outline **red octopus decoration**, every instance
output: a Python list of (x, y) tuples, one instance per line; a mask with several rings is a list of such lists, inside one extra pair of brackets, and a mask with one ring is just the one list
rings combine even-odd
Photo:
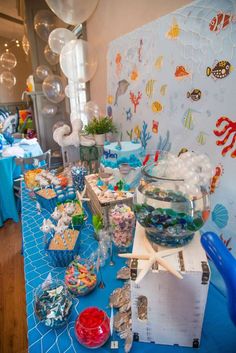
[[(222, 130), (219, 129), (213, 131), (216, 136), (222, 136), (226, 133), (225, 137), (221, 140), (217, 140), (216, 143), (218, 146), (222, 146), (226, 144), (232, 133), (233, 135), (232, 140), (230, 144), (224, 147), (222, 151), (222, 156), (226, 156), (224, 155), (230, 150), (234, 148), (236, 143), (236, 122), (234, 122), (227, 117), (221, 117), (217, 120), (216, 125), (216, 127), (219, 128), (222, 124), (226, 123)], [(231, 158), (236, 158), (236, 148), (231, 154)]]

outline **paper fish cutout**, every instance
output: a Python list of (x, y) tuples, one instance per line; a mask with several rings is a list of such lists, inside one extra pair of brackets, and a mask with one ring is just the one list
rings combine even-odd
[(167, 88), (167, 84), (165, 84), (161, 86), (160, 90), (160, 94), (163, 96), (165, 96)]
[(200, 100), (201, 96), (201, 90), (197, 89), (193, 89), (195, 90), (192, 90), (192, 92), (187, 92), (187, 98), (191, 98), (193, 101), (197, 101)]
[(178, 154), (178, 158), (181, 154), (188, 152), (188, 149), (184, 147), (182, 148), (181, 148)]
[(214, 18), (213, 17), (210, 23), (209, 22), (209, 27), (210, 31), (215, 32), (219, 32), (224, 29), (227, 28), (230, 23), (236, 22), (236, 16), (229, 13), (229, 14), (223, 12), (219, 12)]
[(128, 88), (129, 84), (130, 83), (126, 80), (124, 79), (120, 81), (119, 80), (118, 85), (115, 96), (115, 100), (114, 105), (117, 105), (118, 98), (122, 95), (124, 95), (126, 92)]
[(153, 120), (152, 127), (152, 132), (157, 134), (158, 132), (159, 122), (155, 120)]
[(166, 34), (166, 38), (173, 40), (177, 39), (179, 37), (180, 33), (180, 28), (175, 18), (174, 18), (171, 26), (169, 30)]
[(152, 79), (148, 80), (148, 81), (146, 85), (146, 89), (145, 87), (146, 95), (149, 97), (147, 98), (151, 98), (153, 94), (153, 92), (155, 80)]
[(119, 77), (121, 73), (122, 67), (122, 62), (121, 64), (122, 58), (122, 57), (120, 53), (117, 53), (116, 56), (115, 60), (116, 66), (116, 73), (117, 77)]
[(207, 67), (206, 72), (206, 74), (209, 78), (210, 74), (214, 79), (222, 79), (229, 75), (229, 73), (233, 71), (233, 66), (227, 61), (223, 61), (225, 60), (217, 62), (213, 68)]
[(210, 194), (214, 193), (217, 186), (218, 186), (220, 177), (222, 176), (223, 172), (223, 167), (220, 165), (219, 165), (215, 168), (215, 172), (211, 180), (210, 189)]
[(184, 66), (177, 66), (176, 69), (175, 74), (175, 78), (178, 79), (183, 79), (192, 75), (186, 70)]
[(152, 111), (156, 113), (158, 113), (162, 111), (163, 109), (163, 107), (161, 103), (157, 101), (154, 101), (152, 104)]
[(201, 131), (197, 137), (196, 139), (199, 144), (201, 145), (205, 145), (206, 141), (206, 135), (207, 137), (206, 133), (205, 133)]
[(114, 103), (113, 102), (113, 96), (112, 95), (108, 95), (107, 99), (107, 103), (110, 104)]
[(155, 68), (159, 70), (162, 68), (163, 64), (163, 56), (159, 56), (156, 60), (154, 66), (155, 64)]
[(135, 68), (134, 71), (133, 69), (130, 75), (130, 79), (134, 81), (137, 80), (138, 76), (138, 72)]

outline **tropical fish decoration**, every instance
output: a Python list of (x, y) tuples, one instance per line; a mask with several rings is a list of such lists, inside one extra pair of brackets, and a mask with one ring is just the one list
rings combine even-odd
[(236, 22), (236, 16), (229, 13), (220, 12), (213, 18), (209, 24), (209, 27), (210, 31), (219, 33), (222, 29), (223, 30), (228, 27), (230, 23)]
[(160, 90), (160, 94), (163, 96), (165, 96), (167, 88), (167, 84), (165, 84), (161, 86)]
[(125, 94), (128, 88), (129, 84), (130, 83), (126, 80), (124, 79), (120, 81), (119, 80), (118, 85), (115, 96), (115, 100), (114, 105), (117, 105), (118, 103), (118, 99), (120, 96)]
[(190, 130), (193, 130), (194, 126), (194, 121), (192, 111), (191, 109), (188, 109), (184, 115), (183, 122), (184, 127)]
[(225, 206), (221, 204), (216, 204), (216, 205), (213, 210), (212, 215), (212, 220), (220, 229), (225, 228), (228, 222), (229, 216), (228, 217), (228, 212)]
[(180, 34), (180, 30), (181, 31), (176, 19), (177, 18), (173, 18), (173, 21), (171, 26), (169, 30), (166, 34), (166, 38), (173, 40), (174, 40), (178, 38)]
[(130, 79), (133, 81), (137, 80), (138, 78), (138, 73), (137, 69), (133, 69), (130, 75)]
[(151, 79), (147, 81), (145, 89), (146, 94), (148, 98), (151, 98), (153, 94), (153, 92), (155, 80)]
[(161, 103), (157, 101), (154, 101), (152, 104), (152, 111), (155, 113), (160, 113), (163, 109), (163, 107)]
[(188, 149), (184, 147), (182, 148), (181, 148), (178, 154), (178, 158), (181, 154), (188, 152)]
[(159, 122), (155, 120), (153, 120), (152, 125), (152, 132), (156, 134), (158, 133)]
[(113, 102), (113, 96), (112, 95), (108, 95), (107, 98), (107, 102), (108, 104), (112, 104)]
[(162, 68), (163, 64), (163, 56), (159, 56), (156, 60), (154, 65), (157, 70), (160, 70)]
[(184, 66), (177, 66), (176, 69), (175, 74), (175, 78), (178, 79), (183, 79), (191, 76), (191, 73), (186, 70)]
[(197, 89), (193, 89), (190, 93), (188, 90), (187, 94), (187, 98), (191, 98), (191, 100), (196, 101), (197, 101), (201, 99), (201, 90)]
[(215, 172), (211, 180), (210, 189), (210, 194), (212, 194), (216, 191), (215, 190), (219, 183), (219, 180), (223, 173), (223, 167), (220, 165), (219, 165), (215, 168)]
[(207, 135), (206, 133), (201, 131), (198, 135), (196, 139), (199, 144), (201, 145), (205, 145), (206, 143)]
[(233, 66), (227, 61), (223, 60), (216, 63), (212, 68), (208, 67), (207, 66), (206, 73), (207, 77), (211, 76), (215, 79), (222, 79), (228, 76), (233, 70)]

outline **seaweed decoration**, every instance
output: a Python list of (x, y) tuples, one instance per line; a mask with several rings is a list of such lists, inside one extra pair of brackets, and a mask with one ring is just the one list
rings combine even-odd
[(147, 146), (147, 142), (151, 139), (152, 135), (151, 136), (150, 132), (147, 132), (147, 128), (148, 126), (146, 122), (144, 121), (143, 120), (142, 132), (141, 130), (140, 138), (142, 146), (144, 149), (145, 150)]
[(133, 130), (132, 128), (129, 132), (128, 129), (126, 132), (130, 139), (131, 142), (133, 138)]
[(166, 152), (170, 151), (171, 147), (170, 137), (170, 133), (168, 129), (167, 131), (166, 136), (164, 139), (160, 134), (159, 137), (159, 138), (157, 146), (157, 150), (164, 151), (168, 151)]
[(134, 113), (136, 113), (136, 109), (139, 104), (139, 102), (142, 96), (142, 94), (139, 90), (138, 93), (138, 95), (134, 95), (134, 94), (131, 90), (130, 93), (130, 99), (133, 104), (134, 108)]

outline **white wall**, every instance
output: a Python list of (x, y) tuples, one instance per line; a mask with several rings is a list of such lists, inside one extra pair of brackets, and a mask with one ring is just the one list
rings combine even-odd
[(100, 0), (94, 14), (87, 20), (87, 31), (88, 41), (96, 47), (98, 55), (98, 63), (99, 65), (96, 73), (90, 84), (91, 90), (91, 100), (95, 101), (105, 113), (106, 97), (106, 83), (107, 77), (106, 56), (109, 42), (141, 26), (183, 6), (192, 2), (191, 0), (107, 0)]

